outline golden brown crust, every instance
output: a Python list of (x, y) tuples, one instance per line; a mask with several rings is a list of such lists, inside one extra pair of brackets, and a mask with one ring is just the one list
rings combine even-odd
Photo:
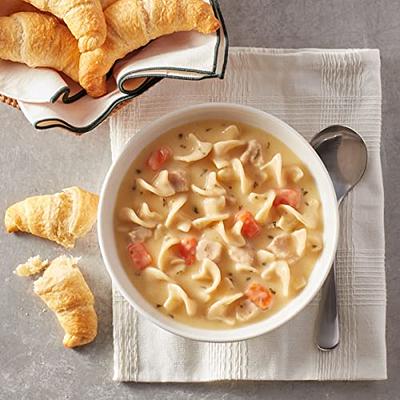
[(72, 203), (73, 209), (69, 223), (70, 223), (69, 230), (76, 237), (82, 237), (88, 233), (91, 229), (96, 220), (99, 199), (98, 195), (92, 193), (81, 189), (78, 187), (72, 187), (63, 190), (69, 197)]
[(82, 54), (80, 62), (80, 85), (86, 89), (89, 95), (96, 97), (106, 94), (106, 87), (105, 76), (116, 60), (120, 59), (130, 52), (143, 46), (152, 40), (164, 35), (180, 31), (196, 30), (206, 34), (216, 31), (219, 27), (219, 22), (215, 17), (211, 6), (202, 0), (118, 0), (105, 9), (104, 13), (108, 29), (106, 41), (101, 47), (93, 51)]
[(107, 8), (109, 6), (119, 0), (101, 0), (101, 3), (103, 10)]
[(64, 21), (76, 39), (78, 40), (79, 48), (81, 52), (90, 51), (95, 49), (103, 44), (105, 40), (107, 31), (106, 25), (102, 8), (102, 4), (100, 0), (23, 0), (33, 5), (40, 10), (51, 13)]
[(77, 82), (79, 77), (79, 63), (80, 55), (76, 40), (65, 26), (52, 16), (35, 12), (19, 12), (10, 16), (0, 17), (0, 58), (3, 59), (26, 64), (31, 67), (48, 67), (63, 72)]
[(96, 220), (98, 201), (98, 196), (77, 187), (73, 187), (62, 190), (62, 192), (51, 195), (47, 195), (30, 197), (9, 207), (6, 212), (5, 217), (5, 224), (6, 230), (10, 233), (20, 231), (30, 233), (43, 238), (51, 240), (68, 248), (74, 247), (75, 240), (85, 235), (92, 227)]
[(42, 277), (35, 281), (34, 286), (34, 291), (56, 315), (60, 324), (66, 333), (63, 340), (64, 346), (69, 348), (83, 345), (92, 342), (95, 338), (97, 334), (97, 316), (94, 307), (94, 297), (77, 265), (77, 259), (64, 256), (60, 256), (51, 262), (50, 266), (47, 268)]

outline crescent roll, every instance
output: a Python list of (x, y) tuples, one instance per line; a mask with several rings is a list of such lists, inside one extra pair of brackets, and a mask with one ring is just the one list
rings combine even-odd
[(83, 345), (92, 342), (95, 338), (97, 334), (97, 316), (94, 307), (94, 297), (83, 276), (77, 265), (77, 259), (65, 256), (61, 256), (52, 261), (41, 277), (34, 282), (34, 291), (56, 315), (59, 322), (65, 332), (63, 343), (65, 347), (70, 348)]
[(19, 12), (10, 16), (0, 17), (0, 58), (3, 59), (26, 64), (31, 67), (49, 67), (63, 72), (75, 81), (79, 81), (79, 65), (80, 53), (75, 39), (70, 32), (67, 27), (60, 22), (55, 17), (37, 12)]
[(106, 41), (100, 48), (82, 54), (80, 62), (80, 83), (90, 96), (99, 97), (106, 93), (106, 75), (116, 61), (130, 52), (143, 46), (158, 37), (180, 31), (196, 30), (206, 34), (216, 31), (219, 27), (219, 21), (215, 18), (211, 5), (201, 0), (118, 0), (111, 4), (104, 12), (108, 30)]
[(104, 16), (100, 0), (23, 0), (31, 4), (42, 11), (51, 13), (64, 21), (74, 36), (78, 41), (80, 51), (83, 52), (93, 50), (102, 45), (106, 38), (107, 30)]
[(30, 197), (9, 207), (6, 212), (5, 217), (5, 226), (8, 233), (20, 231), (30, 233), (37, 236), (51, 240), (67, 248), (74, 248), (75, 241), (86, 234), (92, 227), (96, 219), (98, 200), (98, 196), (77, 187), (73, 187), (62, 190), (62, 192), (51, 195), (47, 195)]

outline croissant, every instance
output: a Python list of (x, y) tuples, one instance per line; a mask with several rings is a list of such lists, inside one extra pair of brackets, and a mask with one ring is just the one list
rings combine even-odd
[(101, 3), (103, 10), (107, 8), (107, 7), (113, 3), (114, 3), (119, 0), (101, 0)]
[(40, 10), (51, 13), (64, 21), (74, 36), (78, 41), (79, 48), (81, 52), (93, 50), (102, 45), (106, 38), (107, 29), (100, 0), (23, 0), (31, 4)]
[(68, 29), (53, 16), (41, 14), (36, 12), (19, 12), (10, 16), (0, 17), (0, 58), (3, 59), (26, 64), (31, 67), (49, 67), (63, 72), (75, 81), (79, 81), (79, 63), (80, 53), (75, 39), (71, 34)]
[(70, 348), (83, 345), (92, 342), (95, 338), (97, 334), (97, 316), (94, 307), (94, 297), (77, 265), (77, 259), (64, 256), (60, 256), (51, 262), (50, 266), (46, 269), (42, 277), (38, 279), (34, 282), (34, 291), (56, 315), (58, 320), (65, 332), (63, 343), (65, 347)]
[(202, 33), (210, 33), (216, 31), (219, 27), (219, 21), (215, 18), (211, 5), (200, 0), (118, 0), (110, 5), (104, 12), (108, 29), (106, 41), (101, 47), (93, 51), (81, 54), (80, 63), (80, 85), (93, 97), (100, 97), (106, 93), (106, 80), (105, 76), (116, 60), (121, 58), (130, 52), (143, 46), (152, 40), (158, 37), (180, 31), (196, 30)]
[(43, 260), (38, 256), (33, 256), (35, 257), (30, 257), (25, 263), (21, 264), (19, 264), (14, 272), (17, 275), (21, 277), (25, 277), (38, 274), (42, 272), (47, 268), (49, 264), (48, 260), (41, 261)]
[(67, 248), (74, 248), (75, 240), (85, 235), (92, 227), (96, 219), (98, 200), (98, 196), (77, 187), (72, 187), (52, 195), (34, 196), (17, 203), (8, 208), (5, 215), (5, 226), (8, 233), (20, 231), (27, 232), (43, 238), (51, 240)]

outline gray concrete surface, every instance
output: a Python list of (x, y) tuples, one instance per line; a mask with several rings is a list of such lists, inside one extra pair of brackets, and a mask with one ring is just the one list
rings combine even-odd
[[(345, 48), (352, 47), (376, 47), (381, 49), (383, 89), (383, 165), (386, 194), (386, 241), (388, 296), (387, 332), (389, 380), (384, 382), (267, 382), (263, 383), (241, 382), (205, 384), (117, 384), (112, 381), (112, 343), (110, 282), (103, 267), (94, 238), (90, 236), (79, 243), (71, 254), (89, 254), (83, 266), (90, 285), (94, 288), (100, 320), (100, 332), (95, 344), (75, 351), (66, 351), (60, 346), (61, 333), (53, 317), (32, 294), (32, 281), (15, 277), (11, 273), (16, 264), (37, 253), (50, 257), (60, 254), (60, 249), (33, 237), (12, 237), (0, 232), (0, 399), (22, 400), (94, 399), (225, 399), (329, 399), (400, 400), (400, 343), (399, 339), (400, 323), (400, 297), (398, 267), (400, 263), (398, 240), (400, 220), (400, 208), (396, 206), (400, 195), (398, 164), (400, 149), (399, 131), (400, 119), (400, 82), (399, 78), (400, 52), (400, 2), (393, 0), (220, 0), (229, 30), (232, 45), (294, 48), (311, 47)], [(110, 161), (110, 156), (106, 124), (80, 139), (60, 131), (36, 132), (19, 112), (0, 105), (0, 215), (8, 204), (32, 193), (41, 193), (78, 183), (94, 191), (99, 188)], [(57, 165), (48, 162), (57, 158)]]

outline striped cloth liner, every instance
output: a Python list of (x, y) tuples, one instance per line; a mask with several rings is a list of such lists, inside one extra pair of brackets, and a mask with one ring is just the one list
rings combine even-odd
[(306, 49), (298, 50), (231, 48), (226, 78), (222, 81), (185, 82), (166, 80), (139, 98), (110, 121), (112, 155), (116, 156), (129, 138), (140, 128), (161, 115), (188, 105), (205, 102), (231, 102), (249, 105), (276, 115), (291, 125), (308, 139), (325, 126), (338, 123), (350, 126), (362, 135), (368, 145), (369, 163), (365, 177), (344, 202), (341, 212), (341, 230), (337, 259), (338, 302), (342, 337), (340, 345), (335, 351), (324, 353), (317, 351), (313, 342), (314, 324), (318, 307), (319, 295), (299, 315), (276, 331), (258, 338), (237, 343), (216, 344), (200, 343), (180, 338), (163, 331), (138, 315), (114, 288), (113, 294), (114, 354), (114, 379), (119, 381), (168, 382), (188, 382), (222, 380), (339, 380), (386, 379), (386, 347), (385, 338), (386, 294), (384, 257), (383, 188), (380, 155), (381, 129), (381, 95), (379, 50), (328, 50)]

